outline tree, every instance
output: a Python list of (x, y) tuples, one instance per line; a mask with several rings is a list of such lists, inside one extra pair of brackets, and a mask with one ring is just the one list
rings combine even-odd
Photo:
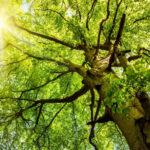
[[(150, 83), (150, 73), (149, 62), (150, 52), (149, 48), (150, 44), (149, 23), (149, 1), (145, 0), (141, 1), (137, 0), (121, 0), (111, 1), (95, 0), (91, 1), (83, 0), (53, 0), (25, 1), (21, 2), (13, 0), (6, 5), (3, 1), (1, 7), (5, 8), (5, 19), (7, 26), (3, 26), (1, 30), (1, 37), (3, 34), (3, 43), (1, 43), (1, 66), (0, 105), (0, 145), (2, 149), (92, 149), (93, 146), (95, 150), (102, 149), (112, 149), (118, 146), (121, 149), (142, 150), (146, 150), (150, 149), (150, 99), (149, 95)], [(4, 12), (2, 8), (2, 14), (4, 17)]]

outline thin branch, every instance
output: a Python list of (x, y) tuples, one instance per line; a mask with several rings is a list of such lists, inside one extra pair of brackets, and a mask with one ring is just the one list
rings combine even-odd
[(64, 104), (55, 114), (51, 120), (50, 121), (48, 125), (46, 126), (45, 127), (41, 134), (40, 134), (36, 140), (37, 141), (41, 138), (44, 133), (45, 135), (46, 130), (51, 126), (55, 119), (63, 109), (67, 104)]
[(143, 51), (143, 55), (148, 56), (146, 57), (150, 57), (150, 54), (144, 53)]
[(97, 47), (100, 47), (100, 39), (101, 33), (103, 29), (103, 25), (105, 21), (106, 22), (108, 20), (110, 13), (109, 7), (110, 3), (110, 0), (108, 0), (107, 5), (107, 13), (106, 18), (102, 19), (102, 21), (100, 23), (98, 35), (97, 42)]
[(80, 21), (81, 21), (82, 17), (79, 6), (78, 1), (79, 0), (75, 0), (76, 2), (77, 11), (79, 16)]
[(39, 119), (42, 112), (43, 104), (41, 104), (39, 108), (38, 116), (37, 117), (35, 127), (38, 125)]
[(1, 65), (2, 67), (11, 65), (19, 63), (28, 59), (28, 57), (26, 57), (20, 60), (14, 61), (6, 64), (4, 63), (6, 62), (1, 62), (5, 64), (1, 64), (0, 63), (0, 67)]
[(66, 74), (70, 72), (68, 71), (63, 71), (65, 72), (61, 72), (61, 74), (60, 74), (54, 78), (50, 80), (49, 80), (46, 82), (38, 86), (27, 89), (19, 91), (13, 91), (16, 92), (27, 92), (32, 90), (36, 90), (47, 85), (52, 82), (53, 82), (61, 77)]
[(30, 57), (35, 59), (40, 60), (50, 61), (55, 63), (59, 65), (66, 66), (66, 63), (56, 60), (51, 58), (45, 57), (36, 56), (27, 52), (24, 51), (20, 48), (10, 43), (10, 45), (18, 50), (24, 54)]
[(65, 21), (69, 24), (76, 28), (77, 28), (76, 25), (75, 25), (64, 17), (61, 13), (55, 10), (49, 8), (47, 9), (37, 9), (35, 10), (42, 11), (50, 11), (57, 14), (58, 15)]
[(61, 13), (55, 10), (48, 8), (46, 9), (37, 9), (35, 10), (42, 11), (47, 11), (45, 12), (50, 11), (54, 13), (55, 13), (61, 17), (64, 21), (69, 22)]
[(55, 114), (53, 118), (51, 120), (48, 126), (48, 127), (53, 123), (55, 119), (61, 111), (67, 104), (64, 104)]
[(108, 44), (110, 42), (111, 36), (113, 32), (114, 28), (116, 24), (116, 20), (119, 8), (122, 2), (122, 0), (119, 1), (121, 2), (117, 3), (117, 5), (114, 16), (111, 28), (110, 27), (108, 38)]
[[(102, 19), (102, 21), (100, 22), (98, 34), (97, 43), (97, 48), (94, 55), (93, 60), (95, 60), (99, 51), (100, 43), (100, 37), (101, 39), (100, 35), (101, 37), (101, 33), (103, 29), (103, 24), (108, 20), (110, 13), (109, 7), (110, 3), (110, 0), (108, 0), (107, 5), (107, 13), (106, 18)], [(109, 46), (108, 49), (109, 51)]]
[[(78, 32), (80, 35), (81, 42), (82, 40), (84, 44), (85, 42), (86, 44), (86, 41), (83, 34), (82, 35), (81, 29), (77, 26), (75, 25), (64, 17), (60, 12), (54, 10), (49, 8), (50, 9), (45, 9), (41, 11), (51, 11), (57, 14), (65, 21), (77, 30), (78, 30)], [(80, 49), (79, 46), (79, 45), (76, 47)], [(80, 12), (80, 11), (79, 10), (79, 12)], [(72, 45), (73, 45), (73, 44), (72, 43)]]
[(136, 23), (140, 21), (149, 20), (150, 16), (146, 16), (135, 20), (133, 23)]
[(145, 48), (141, 48), (144, 50), (150, 53), (150, 50)]
[(131, 61), (136, 60), (142, 57), (142, 54), (148, 57), (150, 57), (150, 50), (143, 47), (141, 47), (140, 49), (139, 47), (138, 54), (139, 55), (130, 56), (128, 59), (128, 61)]
[(95, 7), (97, 2), (97, 0), (93, 0), (93, 2), (89, 11), (87, 15), (86, 23), (86, 27), (88, 31), (89, 29), (89, 22), (91, 18)]

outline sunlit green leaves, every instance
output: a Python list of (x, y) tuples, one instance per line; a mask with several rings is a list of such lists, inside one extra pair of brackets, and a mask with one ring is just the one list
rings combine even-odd
[[(93, 1), (83, 0), (42, 0), (34, 1), (30, 0), (24, 1), (12, 0), (7, 3), (4, 1), (0, 3), (1, 7), (5, 8), (7, 16), (9, 15), (11, 24), (9, 28), (3, 31), (3, 43), (2, 48), (9, 42), (9, 46), (3, 49), (3, 58), (1, 55), (0, 79), (0, 149), (26, 149), (61, 150), (93, 149), (89, 142), (90, 126), (86, 125), (90, 120), (90, 93), (88, 92), (80, 97), (75, 102), (67, 104), (63, 107), (63, 104), (40, 104), (28, 109), (27, 108), (32, 105), (34, 100), (59, 98), (63, 98), (71, 95), (80, 89), (83, 85), (83, 77), (75, 72), (68, 72), (62, 75), (61, 74), (70, 70), (64, 65), (50, 61), (45, 60), (40, 58), (49, 58), (63, 62), (67, 59), (73, 63), (79, 65), (88, 69), (93, 68), (85, 60), (84, 51), (76, 50), (56, 42), (31, 35), (13, 26), (15, 22), (32, 31), (47, 35), (74, 45), (79, 44), (86, 46), (86, 50), (90, 49), (92, 52), (92, 45), (96, 46), (98, 34), (99, 25), (102, 19), (106, 18), (106, 9), (107, 1), (103, 0), (99, 0), (95, 6), (95, 8), (90, 15), (89, 26), (89, 31), (86, 27), (87, 15), (91, 8)], [(116, 67), (112, 68), (113, 73), (109, 73), (102, 79), (100, 79), (105, 95), (102, 108), (100, 110), (100, 116), (104, 113), (104, 106), (109, 106), (113, 112), (121, 113), (125, 115), (129, 113), (129, 109), (128, 104), (134, 99), (136, 91), (141, 88), (147, 92), (150, 88), (149, 51), (144, 56), (144, 51), (141, 58), (135, 61), (128, 62), (129, 66), (125, 68)], [(149, 1), (128, 0), (122, 2), (118, 11), (114, 28), (111, 38), (112, 45), (117, 35), (120, 19), (123, 13), (126, 13), (126, 19), (125, 26), (122, 37), (119, 44), (119, 51), (132, 50), (127, 54), (127, 58), (131, 56), (138, 55), (141, 47), (149, 48), (150, 44), (149, 25)], [(108, 124), (104, 126), (98, 124), (95, 129), (96, 135), (94, 141), (100, 149), (111, 150), (118, 146), (121, 149), (128, 149), (125, 139), (121, 142), (122, 136), (114, 124)], [(104, 24), (101, 37), (100, 44), (104, 43), (112, 26), (117, 1), (110, 1), (110, 14), (109, 18)], [(98, 99), (98, 92), (94, 89), (95, 95), (95, 111)], [(107, 55), (109, 51), (103, 51), (101, 49), (99, 54), (103, 57)], [(30, 7), (27, 11), (21, 5), (31, 3)], [(22, 111), (22, 114), (16, 114)], [(42, 113), (40, 114), (40, 108)]]

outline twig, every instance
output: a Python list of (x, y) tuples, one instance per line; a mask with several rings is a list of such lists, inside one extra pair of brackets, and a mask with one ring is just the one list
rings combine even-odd
[(140, 21), (149, 20), (150, 16), (146, 16), (135, 20), (133, 23), (136, 23)]

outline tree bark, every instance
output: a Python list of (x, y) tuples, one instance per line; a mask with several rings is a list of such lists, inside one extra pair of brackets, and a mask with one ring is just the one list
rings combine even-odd
[[(130, 113), (128, 115), (116, 113), (112, 112), (110, 108), (107, 112), (107, 116), (105, 112), (105, 114), (101, 119), (105, 117), (105, 121), (106, 120), (106, 116), (110, 118), (109, 121), (113, 121), (116, 125), (117, 124), (122, 133), (126, 139), (129, 146), (131, 150), (150, 150), (150, 98), (148, 94), (146, 92), (142, 91), (138, 91), (136, 94), (137, 102), (138, 100), (141, 105), (142, 110), (143, 108), (143, 116), (139, 118), (138, 119), (133, 117)], [(138, 106), (134, 106), (137, 107), (138, 109)]]
[(111, 113), (112, 118), (114, 122), (115, 123), (117, 124), (119, 128), (122, 132), (122, 133), (126, 139), (129, 146), (131, 150), (150, 150), (150, 147), (148, 147), (146, 141), (143, 139), (146, 139), (142, 136), (144, 136), (139, 127), (138, 123), (136, 123), (136, 121), (132, 118), (119, 114), (115, 113)]

